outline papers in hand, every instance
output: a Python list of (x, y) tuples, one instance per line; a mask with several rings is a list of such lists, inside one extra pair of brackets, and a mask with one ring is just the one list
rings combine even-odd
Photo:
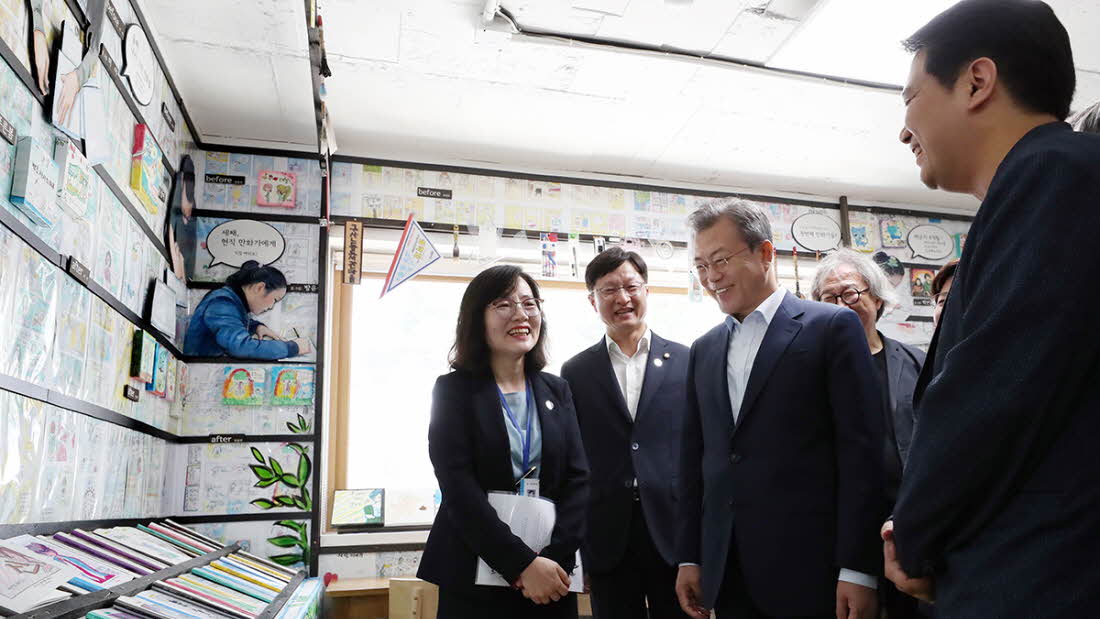
[[(549, 499), (524, 496), (509, 493), (491, 492), (488, 496), (489, 503), (493, 507), (501, 521), (508, 525), (512, 532), (534, 551), (539, 552), (549, 544), (556, 519), (555, 505)], [(501, 586), (512, 586), (479, 556), (475, 581), (476, 585)], [(583, 591), (583, 577), (578, 550), (576, 561), (576, 567), (570, 575), (570, 591), (579, 592)]]

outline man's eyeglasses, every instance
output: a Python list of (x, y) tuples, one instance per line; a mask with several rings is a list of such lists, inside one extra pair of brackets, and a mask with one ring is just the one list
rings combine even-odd
[(868, 292), (869, 288), (858, 290), (853, 288), (849, 288), (841, 293), (839, 296), (830, 294), (821, 295), (821, 302), (831, 304), (835, 304), (838, 298), (847, 306), (853, 306), (859, 302), (861, 295)]
[(741, 250), (723, 258), (719, 258), (710, 263), (697, 263), (694, 268), (696, 274), (700, 280), (704, 280), (711, 269), (722, 271), (726, 268), (730, 260), (740, 254), (752, 248), (747, 246)]
[(625, 291), (628, 297), (633, 298), (637, 297), (644, 289), (644, 285), (635, 283), (616, 287), (607, 287), (596, 289), (596, 291), (603, 299), (608, 300), (615, 298), (621, 291)]
[(544, 300), (536, 298), (529, 298), (520, 300), (506, 299), (501, 299), (491, 303), (489, 307), (499, 315), (505, 318), (509, 318), (515, 314), (517, 307), (523, 310), (524, 314), (529, 317), (538, 317), (542, 315), (541, 305)]

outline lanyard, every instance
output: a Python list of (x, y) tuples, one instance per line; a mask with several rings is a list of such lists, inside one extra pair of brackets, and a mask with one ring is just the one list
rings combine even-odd
[(524, 435), (523, 454), (522, 469), (525, 471), (529, 469), (530, 461), (531, 428), (532, 418), (535, 414), (533, 407), (534, 398), (531, 389), (531, 385), (528, 379), (526, 386), (526, 405), (527, 412), (526, 431), (522, 430), (505, 397), (497, 384), (498, 393), (501, 403), (511, 423), (516, 430)]

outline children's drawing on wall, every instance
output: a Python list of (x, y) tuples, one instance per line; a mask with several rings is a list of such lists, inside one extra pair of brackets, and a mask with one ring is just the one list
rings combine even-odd
[(887, 248), (904, 248), (907, 244), (906, 242), (908, 227), (903, 220), (894, 218), (880, 220), (880, 224), (882, 247)]
[(227, 355), (239, 359), (276, 360), (310, 354), (314, 347), (307, 337), (286, 338), (255, 318), (272, 309), (287, 294), (287, 280), (281, 271), (271, 266), (262, 266), (255, 260), (248, 260), (242, 264), (239, 270), (227, 278), (224, 286), (207, 294), (199, 304), (188, 326), (184, 347), (185, 355), (212, 357)]
[(900, 261), (895, 257), (891, 256), (883, 251), (879, 251), (874, 254), (872, 258), (876, 264), (878, 264), (886, 274), (892, 286), (897, 287), (901, 282), (905, 274), (905, 270)]
[(911, 294), (915, 305), (931, 305), (931, 295), (932, 281), (935, 274), (933, 270), (929, 269), (921, 269), (915, 268), (910, 270), (910, 280)]
[[(100, 77), (98, 70), (99, 52), (107, 0), (87, 0), (86, 13), (91, 21), (88, 33), (88, 53), (83, 53), (84, 48), (78, 26), (71, 20), (66, 20), (62, 25), (62, 36), (58, 53), (52, 92), (53, 96), (51, 119), (54, 125), (75, 139), (86, 138), (87, 131), (101, 128), (106, 123), (90, 120), (94, 111), (103, 110)], [(45, 21), (43, 17), (43, 0), (30, 0), (33, 33), (32, 48), (32, 63), (35, 69), (38, 86), (43, 95), (51, 94), (49, 83), (51, 54), (47, 42)]]
[(195, 186), (196, 180), (194, 163), (189, 155), (184, 155), (181, 160), (174, 183), (169, 216), (166, 220), (165, 241), (172, 259), (171, 269), (179, 279), (185, 281), (194, 275), (197, 244), (197, 223), (193, 213), (195, 206)]

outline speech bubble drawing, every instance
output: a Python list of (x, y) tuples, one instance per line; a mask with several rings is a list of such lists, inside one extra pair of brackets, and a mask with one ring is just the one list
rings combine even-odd
[(841, 232), (839, 224), (831, 218), (819, 213), (808, 213), (797, 218), (792, 224), (792, 236), (798, 245), (810, 251), (825, 251), (837, 248), (841, 241)]
[(213, 259), (208, 268), (221, 264), (239, 268), (246, 261), (255, 260), (262, 265), (268, 265), (280, 259), (286, 249), (286, 241), (279, 231), (268, 223), (243, 219), (223, 222), (212, 229), (207, 236), (206, 247)]
[(142, 105), (149, 105), (152, 99), (155, 81), (154, 72), (155, 60), (150, 43), (143, 28), (138, 24), (131, 24), (127, 29), (124, 43), (125, 65), (121, 74), (128, 78), (132, 92), (136, 101)]
[(912, 259), (921, 258), (934, 261), (946, 258), (954, 251), (954, 243), (950, 235), (940, 227), (928, 224), (921, 224), (910, 229), (906, 242), (913, 253)]

